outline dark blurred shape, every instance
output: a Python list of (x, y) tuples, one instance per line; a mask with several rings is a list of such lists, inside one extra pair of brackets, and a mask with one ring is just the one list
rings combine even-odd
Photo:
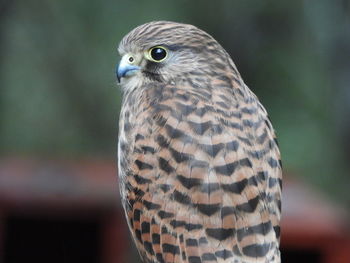
[(40, 263), (73, 263), (77, 262), (94, 263), (100, 262), (99, 260), (101, 251), (99, 241), (100, 225), (97, 219), (91, 222), (84, 220), (63, 220), (26, 217), (8, 217), (5, 222), (6, 226), (5, 253), (4, 258), (7, 263), (25, 262), (26, 261)]
[(309, 249), (301, 250), (303, 249), (287, 249), (283, 251), (281, 258), (281, 259), (283, 263), (293, 263), (297, 262), (304, 263), (302, 262), (315, 263), (324, 262), (323, 260), (322, 262), (322, 257), (320, 251)]
[(123, 211), (119, 205), (116, 175), (116, 166), (115, 162), (88, 159), (70, 161), (56, 160), (10, 159), (0, 159), (0, 262), (11, 263), (32, 262), (60, 262), (69, 263), (77, 262), (96, 263), (100, 262), (107, 263), (125, 262), (126, 250), (129, 246), (127, 241), (129, 237)]

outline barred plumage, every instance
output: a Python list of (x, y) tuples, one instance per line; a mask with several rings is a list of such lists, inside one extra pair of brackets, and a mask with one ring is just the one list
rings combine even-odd
[[(119, 51), (123, 58), (118, 71), (123, 93), (123, 99), (120, 117), (118, 155), (121, 196), (130, 229), (143, 261), (157, 263), (181, 262), (185, 263), (212, 262), (234, 262), (239, 263), (262, 262), (280, 262), (279, 246), (281, 206), (281, 172), (280, 155), (274, 132), (265, 110), (256, 97), (244, 83), (229, 55), (210, 35), (191, 25), (162, 21), (141, 25), (124, 37), (119, 46)], [(153, 61), (147, 57), (148, 50), (158, 45), (168, 52), (166, 59), (161, 62)]]

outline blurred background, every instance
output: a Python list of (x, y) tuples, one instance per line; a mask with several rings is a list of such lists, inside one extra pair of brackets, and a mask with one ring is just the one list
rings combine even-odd
[(0, 262), (10, 263), (29, 262), (78, 262), (93, 263), (140, 262), (131, 243), (119, 202), (116, 163), (117, 125), (121, 98), (114, 71), (118, 61), (117, 46), (122, 37), (137, 25), (154, 20), (169, 20), (193, 24), (213, 35), (231, 55), (247, 85), (256, 93), (268, 111), (278, 135), (284, 167), (284, 188), (282, 232), (282, 262), (350, 262), (349, 206), (350, 200), (350, 0), (269, 1), (191, 0), (163, 1), (110, 0), (42, 1), (0, 0)]

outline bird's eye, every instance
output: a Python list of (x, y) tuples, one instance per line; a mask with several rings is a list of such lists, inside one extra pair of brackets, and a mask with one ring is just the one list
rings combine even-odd
[(167, 57), (167, 51), (164, 47), (158, 46), (154, 47), (149, 50), (149, 56), (152, 61), (156, 62), (160, 62), (164, 61)]

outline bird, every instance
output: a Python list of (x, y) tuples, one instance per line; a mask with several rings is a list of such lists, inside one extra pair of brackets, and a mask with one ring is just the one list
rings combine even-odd
[(153, 21), (136, 27), (123, 37), (118, 48), (121, 58), (116, 70), (122, 96), (118, 136), (118, 177), (121, 200), (132, 237), (143, 263), (199, 263), (204, 262), (257, 263), (280, 263), (280, 234), (282, 171), (280, 152), (276, 136), (267, 112), (253, 92), (246, 85), (229, 54), (211, 35), (193, 25), (167, 21)]

